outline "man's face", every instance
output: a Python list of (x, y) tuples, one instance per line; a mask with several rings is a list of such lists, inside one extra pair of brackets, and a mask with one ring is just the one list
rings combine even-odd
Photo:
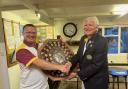
[(25, 27), (23, 32), (24, 40), (29, 43), (35, 43), (36, 41), (37, 32), (35, 27), (30, 26), (26, 26), (28, 27)]
[(97, 30), (98, 25), (96, 25), (96, 23), (91, 19), (86, 19), (83, 24), (84, 26), (84, 34), (88, 36), (92, 36)]

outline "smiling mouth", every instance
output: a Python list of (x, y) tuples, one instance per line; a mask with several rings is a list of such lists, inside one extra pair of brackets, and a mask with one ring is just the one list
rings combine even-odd
[(35, 38), (28, 38), (31, 40), (35, 40)]
[(88, 32), (92, 32), (90, 31), (84, 31), (88, 33)]

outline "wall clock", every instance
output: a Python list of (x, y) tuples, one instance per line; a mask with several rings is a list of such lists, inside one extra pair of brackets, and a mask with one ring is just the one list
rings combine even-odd
[(77, 31), (77, 28), (76, 24), (72, 23), (66, 23), (63, 27), (63, 31), (64, 35), (70, 38), (71, 38), (76, 35)]

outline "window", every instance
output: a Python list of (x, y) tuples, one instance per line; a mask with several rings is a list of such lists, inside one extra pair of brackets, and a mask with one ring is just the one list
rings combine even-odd
[(118, 34), (119, 30), (117, 26), (115, 27), (108, 27), (104, 28), (104, 36), (107, 38), (108, 42), (108, 53), (114, 54), (118, 53)]

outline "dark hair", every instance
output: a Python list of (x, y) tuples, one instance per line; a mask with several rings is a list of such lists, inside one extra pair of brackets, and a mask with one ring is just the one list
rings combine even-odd
[(32, 27), (37, 28), (32, 24), (27, 24), (23, 26), (23, 32), (25, 28), (28, 27)]
[(57, 39), (60, 39), (62, 37), (59, 35), (57, 35)]

